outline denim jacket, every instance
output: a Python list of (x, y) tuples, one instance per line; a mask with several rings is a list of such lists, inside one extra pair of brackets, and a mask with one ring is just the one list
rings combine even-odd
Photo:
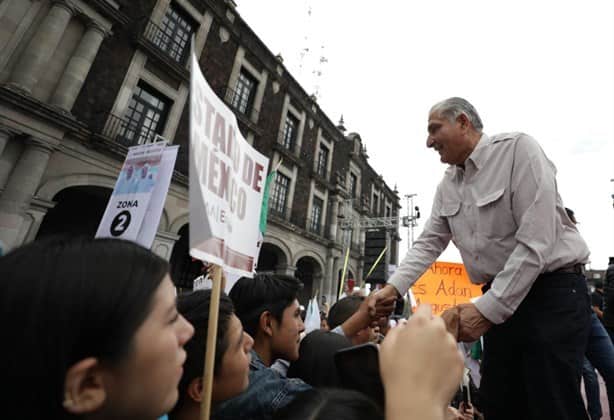
[(286, 378), (264, 364), (257, 354), (252, 349), (249, 377), (249, 386), (243, 393), (222, 403), (214, 408), (212, 416), (213, 420), (270, 420), (275, 411), (291, 402), (298, 393), (311, 389), (310, 385), (297, 378)]

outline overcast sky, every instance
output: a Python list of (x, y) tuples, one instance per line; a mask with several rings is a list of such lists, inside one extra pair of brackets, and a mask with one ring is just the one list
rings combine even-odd
[[(347, 131), (359, 132), (367, 148), (371, 164), (391, 187), (397, 185), (406, 213), (404, 194), (415, 193), (423, 215), (415, 234), (419, 234), (445, 167), (439, 162), (438, 153), (425, 147), (428, 110), (437, 101), (452, 96), (462, 96), (474, 104), (481, 115), (487, 135), (509, 131), (523, 131), (535, 137), (558, 169), (557, 183), (565, 205), (575, 210), (581, 231), (591, 250), (592, 268), (605, 269), (609, 255), (614, 255), (614, 212), (611, 195), (614, 189), (614, 121), (614, 3), (610, 0), (557, 1), (439, 0), (417, 1), (310, 0), (237, 0), (239, 13), (274, 54), (281, 53), (286, 67), (309, 94), (317, 92), (321, 107), (335, 124), (343, 113)], [(452, 244), (440, 260), (461, 261)], [(407, 229), (401, 228), (401, 257), (407, 249)]]

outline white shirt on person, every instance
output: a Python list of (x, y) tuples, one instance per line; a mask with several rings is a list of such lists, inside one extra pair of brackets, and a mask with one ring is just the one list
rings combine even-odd
[(478, 284), (492, 282), (490, 290), (475, 303), (481, 314), (495, 324), (501, 323), (511, 316), (527, 294), (538, 275), (588, 261), (589, 249), (576, 228), (566, 214), (555, 180), (556, 170), (534, 138), (522, 133), (509, 133), (492, 136), (483, 135), (463, 166), (449, 166), (437, 189), (431, 214), (425, 225), (424, 230), (388, 282), (403, 294), (441, 254), (451, 240), (459, 250), (471, 281)]

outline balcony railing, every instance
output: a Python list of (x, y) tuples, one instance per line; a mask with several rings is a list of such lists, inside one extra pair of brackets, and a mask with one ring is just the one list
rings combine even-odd
[(291, 208), (289, 207), (280, 207), (276, 205), (271, 201), (269, 201), (268, 206), (268, 214), (269, 216), (273, 216), (284, 220), (289, 221), (291, 213)]
[(311, 233), (315, 234), (319, 236), (323, 236), (322, 232), (323, 230), (323, 225), (321, 219), (319, 219), (307, 218), (307, 230)]
[(108, 117), (101, 133), (102, 135), (110, 140), (115, 141), (127, 147), (152, 141), (157, 133), (152, 129), (145, 128), (123, 118), (111, 113)]
[(144, 37), (165, 54), (168, 58), (181, 65), (185, 64), (185, 61), (188, 55), (189, 49), (187, 45), (183, 45), (173, 37), (166, 34), (161, 27), (149, 19), (144, 32)]

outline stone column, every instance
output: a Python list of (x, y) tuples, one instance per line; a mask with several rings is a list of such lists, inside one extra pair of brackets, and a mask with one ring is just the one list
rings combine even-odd
[(298, 269), (294, 266), (288, 265), (279, 265), (275, 268), (275, 272), (278, 274), (293, 276), (296, 274), (296, 269)]
[(152, 251), (161, 257), (168, 261), (170, 261), (171, 256), (173, 248), (177, 240), (179, 240), (179, 236), (173, 233), (167, 232), (157, 231), (154, 241), (152, 245)]
[(43, 20), (38, 29), (26, 48), (25, 48), (14, 69), (10, 78), (11, 83), (30, 93), (34, 87), (56, 49), (73, 14), (73, 9), (63, 0), (54, 1), (47, 15)]
[(105, 36), (105, 30), (92, 21), (87, 25), (87, 29), (69, 62), (68, 63), (51, 99), (50, 103), (59, 107), (67, 111), (71, 110), (76, 99), (87, 76), (101, 44)]
[(3, 152), (6, 145), (10, 139), (12, 134), (8, 131), (3, 129), (0, 129), (0, 156), (1, 156)]
[(28, 140), (26, 147), (14, 169), (0, 198), (0, 238), (4, 243), (7, 250), (19, 245), (16, 241), (24, 219), (24, 213), (37, 189), (48, 164), (53, 148), (50, 144), (35, 140)]

